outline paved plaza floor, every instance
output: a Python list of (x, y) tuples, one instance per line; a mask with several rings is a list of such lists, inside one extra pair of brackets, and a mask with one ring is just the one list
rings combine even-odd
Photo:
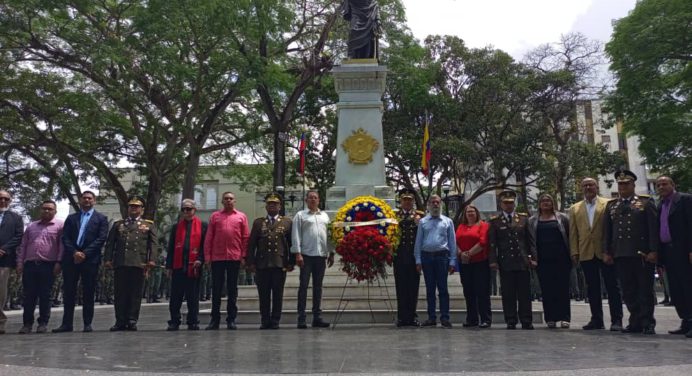
[[(503, 323), (495, 323), (490, 330), (461, 328), (462, 317), (453, 317), (454, 328), (449, 330), (437, 328), (398, 329), (391, 325), (341, 325), (335, 329), (317, 329), (297, 330), (294, 322), (283, 322), (281, 330), (258, 330), (258, 323), (240, 323), (238, 330), (166, 332), (167, 304), (144, 304), (138, 332), (108, 332), (113, 320), (112, 306), (97, 306), (93, 333), (35, 334), (23, 335), (15, 334), (21, 326), (20, 311), (10, 311), (6, 335), (0, 335), (0, 375), (120, 375), (124, 376), (182, 374), (428, 374), (451, 373), (471, 375), (497, 375), (509, 373), (516, 375), (692, 375), (692, 339), (667, 334), (667, 330), (676, 328), (679, 323), (672, 307), (656, 306), (657, 336), (628, 335), (606, 331), (582, 331), (581, 326), (589, 320), (588, 305), (574, 301), (572, 305), (572, 329), (547, 329), (544, 324), (538, 324), (535, 331), (506, 330)], [(50, 329), (59, 325), (61, 314), (57, 308), (51, 318)], [(74, 316), (81, 318), (81, 311)]]

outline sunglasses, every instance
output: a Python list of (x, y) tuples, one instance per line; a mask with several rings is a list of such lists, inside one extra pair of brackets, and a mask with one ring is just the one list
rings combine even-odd
[(185, 208), (181, 208), (181, 211), (187, 212), (195, 210), (193, 209), (195, 208), (187, 207), (183, 207)]
[(135, 204), (131, 204), (129, 205), (128, 206), (128, 207), (133, 208), (138, 208), (143, 206)]

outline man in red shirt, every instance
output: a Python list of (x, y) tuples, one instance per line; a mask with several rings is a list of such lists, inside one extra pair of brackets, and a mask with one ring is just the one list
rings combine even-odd
[(223, 209), (212, 214), (210, 218), (204, 245), (204, 259), (206, 264), (211, 266), (212, 276), (212, 304), (211, 321), (205, 330), (219, 330), (221, 297), (224, 280), (226, 278), (228, 295), (227, 306), (227, 329), (236, 330), (235, 320), (237, 315), (237, 285), (239, 268), (244, 265), (244, 260), (246, 256), (249, 233), (248, 221), (245, 214), (235, 209), (235, 195), (231, 192), (225, 192), (222, 196)]

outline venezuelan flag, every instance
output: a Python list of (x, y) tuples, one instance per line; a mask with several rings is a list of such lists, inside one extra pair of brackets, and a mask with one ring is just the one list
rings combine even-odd
[(426, 121), (425, 126), (422, 147), (422, 156), (421, 165), (422, 171), (425, 176), (428, 176), (429, 172), (431, 156), (432, 156), (432, 152), (430, 144), (429, 133), (429, 125), (426, 116)]
[(306, 140), (305, 137), (305, 132), (302, 132), (298, 148), (299, 154), (300, 160), (299, 158), (299, 163), (297, 171), (301, 176), (303, 176), (305, 172), (305, 154), (307, 146)]

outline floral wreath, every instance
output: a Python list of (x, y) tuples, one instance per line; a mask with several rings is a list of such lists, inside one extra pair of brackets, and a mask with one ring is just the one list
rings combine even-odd
[(386, 266), (392, 264), (394, 252), (399, 243), (400, 232), (395, 213), (385, 201), (372, 196), (359, 196), (349, 201), (337, 211), (335, 218), (331, 225), (330, 233), (332, 241), (336, 244), (336, 251), (341, 257), (342, 270), (350, 277), (360, 281), (366, 280), (371, 281), (380, 277), (386, 278)]

